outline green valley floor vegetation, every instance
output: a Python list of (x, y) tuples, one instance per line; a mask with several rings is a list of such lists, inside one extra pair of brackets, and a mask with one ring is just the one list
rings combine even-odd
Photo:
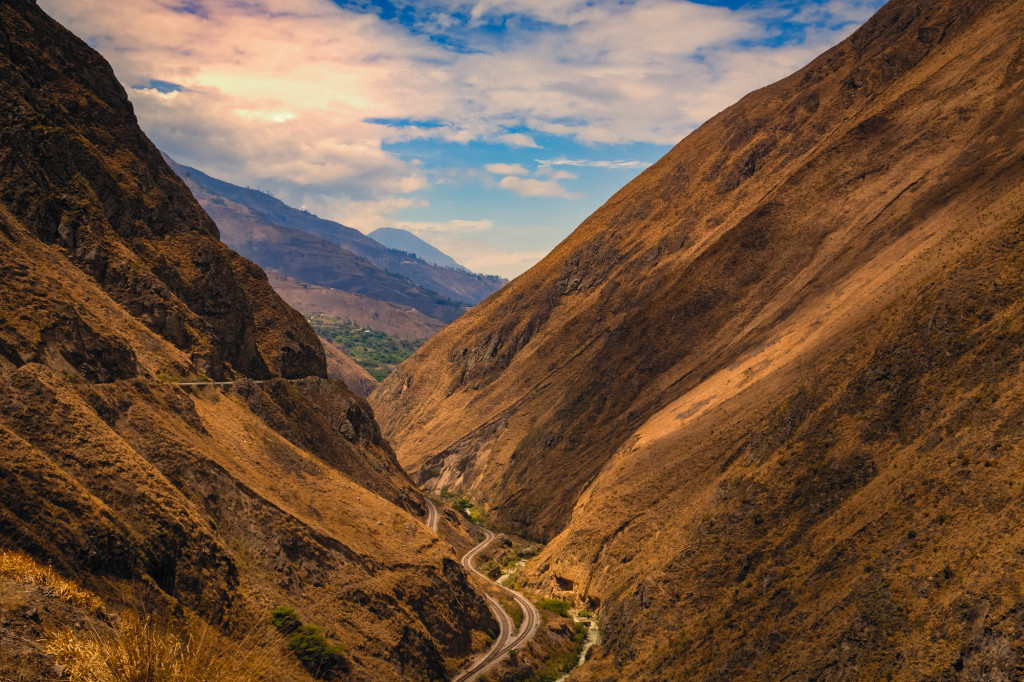
[(354, 358), (357, 363), (379, 381), (388, 376), (397, 365), (409, 357), (424, 343), (425, 339), (409, 341), (397, 338), (380, 331), (352, 324), (337, 317), (319, 314), (314, 314), (306, 317), (319, 335), (342, 347)]
[(546, 610), (556, 614), (564, 618), (569, 616), (570, 603), (566, 601), (558, 599), (543, 599), (537, 604), (538, 608)]

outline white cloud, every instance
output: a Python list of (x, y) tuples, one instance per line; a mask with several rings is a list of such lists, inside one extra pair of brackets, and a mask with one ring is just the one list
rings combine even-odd
[(612, 161), (600, 160), (570, 159), (562, 157), (552, 159), (539, 159), (535, 160), (541, 167), (560, 166), (589, 167), (608, 169), (627, 169), (632, 170), (646, 168), (652, 164), (644, 161), (634, 160), (618, 160)]
[(822, 4), (809, 4), (802, 6), (793, 19), (799, 23), (812, 24), (822, 24), (830, 28), (836, 28), (851, 24), (860, 24), (869, 18), (877, 9), (877, 4), (871, 0), (829, 0)]
[(539, 177), (543, 177), (547, 179), (555, 181), (564, 180), (571, 180), (578, 179), (578, 175), (569, 171), (561, 170), (555, 170), (548, 166), (542, 166), (538, 168), (536, 175)]
[(491, 173), (498, 175), (513, 175), (522, 176), (529, 175), (529, 171), (520, 164), (494, 163), (490, 164), (486, 164), (485, 169)]
[(510, 146), (516, 147), (539, 148), (539, 146), (531, 136), (523, 133), (508, 133), (495, 136), (496, 141), (502, 142)]
[(428, 202), (420, 198), (399, 196), (386, 196), (378, 199), (354, 200), (346, 197), (334, 198), (319, 192), (310, 192), (302, 187), (275, 194), (284, 202), (367, 233), (392, 223), (392, 215), (404, 209), (428, 207)]
[[(682, 0), (439, 0), (414, 31), (374, 14), (349, 11), (329, 0), (188, 0), (188, 12), (169, 0), (38, 0), (42, 7), (105, 54), (126, 87), (145, 86), (129, 91), (142, 125), (155, 143), (178, 160), (237, 184), (265, 187), (289, 202), (366, 230), (393, 223), (392, 213), (424, 202), (414, 197), (445, 169), (426, 170), (414, 159), (388, 153), (385, 144), (418, 139), (463, 143), (482, 141), (522, 148), (538, 148), (543, 135), (563, 136), (588, 145), (640, 142), (669, 145), (750, 90), (792, 72), (867, 17), (881, 0), (843, 0), (765, 5), (736, 10)], [(542, 160), (536, 176), (508, 170), (496, 186), (524, 197), (580, 197), (559, 184), (572, 179), (544, 167), (643, 168), (643, 161)], [(771, 22), (781, 17), (809, 26), (802, 39), (753, 48), (772, 37)], [(430, 31), (443, 31), (467, 49), (454, 50), (431, 38)], [(165, 93), (147, 86), (154, 80), (178, 84), (181, 91)], [(473, 28), (496, 19), (508, 28), (501, 33)], [(515, 13), (506, 23), (498, 14)], [(464, 24), (467, 6), (473, 19)]]
[(494, 221), (489, 219), (477, 220), (453, 219), (445, 222), (421, 222), (399, 221), (394, 223), (394, 227), (407, 230), (416, 234), (443, 233), (457, 233), (461, 234), (491, 231), (494, 226)]
[(559, 184), (557, 180), (542, 180), (531, 178), (524, 178), (512, 176), (507, 176), (498, 183), (499, 187), (523, 197), (554, 197), (568, 199), (579, 198), (583, 195), (571, 193)]

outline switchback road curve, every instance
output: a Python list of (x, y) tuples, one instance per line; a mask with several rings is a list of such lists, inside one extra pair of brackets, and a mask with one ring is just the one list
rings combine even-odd
[[(532, 638), (541, 622), (540, 614), (531, 602), (519, 593), (494, 583), (500, 589), (518, 604), (524, 614), (523, 620), (518, 630), (515, 629), (513, 620), (497, 600), (489, 596), (486, 597), (499, 624), (499, 632), (490, 649), (479, 656), (454, 678), (452, 682), (468, 682), (492, 668), (510, 651), (522, 645)], [(491, 531), (484, 529), (485, 539), (465, 554), (460, 562), (470, 572), (485, 580), (491, 580), (475, 569), (474, 560), (496, 537)]]

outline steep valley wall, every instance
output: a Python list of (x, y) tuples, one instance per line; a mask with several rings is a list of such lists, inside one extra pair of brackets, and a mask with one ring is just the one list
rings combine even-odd
[(1021, 422), (1024, 200), (1024, 4), (1018, 0), (972, 2), (893, 0), (850, 38), (786, 80), (753, 93), (700, 128), (598, 210), (546, 259), (428, 342), (370, 397), (386, 435), (417, 482), (467, 493), (499, 524), (550, 543), (528, 570), (530, 584), (600, 608), (605, 641), (573, 679), (1014, 679), (1024, 658), (1020, 555)]

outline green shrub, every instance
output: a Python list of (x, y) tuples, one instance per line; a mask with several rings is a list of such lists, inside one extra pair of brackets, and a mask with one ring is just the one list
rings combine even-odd
[(567, 643), (567, 647), (554, 652), (534, 669), (533, 674), (525, 678), (524, 682), (554, 682), (568, 673), (579, 664), (579, 659), (586, 641), (588, 630), (584, 625), (577, 623), (574, 628), (574, 635), (571, 643)]
[(566, 601), (557, 599), (544, 599), (538, 604), (539, 608), (544, 609), (563, 617), (568, 617), (569, 615), (570, 604)]
[(280, 606), (273, 609), (271, 613), (271, 622), (281, 633), (286, 635), (290, 634), (302, 626), (301, 620), (295, 610), (284, 606)]
[(280, 606), (271, 611), (271, 622), (287, 639), (289, 645), (293, 652), (311, 674), (319, 678), (331, 678), (336, 673), (348, 671), (349, 667), (345, 654), (345, 646), (329, 644), (320, 627), (303, 625), (297, 613), (289, 607)]
[(317, 676), (326, 676), (330, 673), (347, 669), (347, 663), (344, 657), (345, 647), (329, 644), (319, 627), (303, 625), (288, 637), (289, 644), (296, 655), (307, 669)]

